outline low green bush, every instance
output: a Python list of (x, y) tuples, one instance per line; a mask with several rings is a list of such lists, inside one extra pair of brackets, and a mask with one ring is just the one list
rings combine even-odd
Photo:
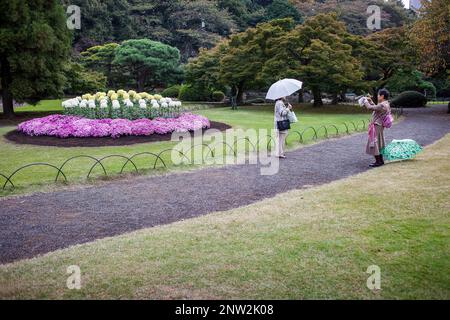
[(214, 91), (212, 94), (212, 100), (216, 102), (222, 102), (225, 98), (225, 94), (221, 91)]
[(182, 85), (176, 85), (169, 87), (164, 90), (161, 94), (163, 97), (176, 98), (178, 97), (180, 92), (181, 86)]
[(206, 88), (198, 86), (186, 85), (182, 85), (180, 89), (178, 99), (184, 101), (210, 101), (211, 97), (211, 92)]
[(414, 108), (425, 107), (427, 103), (427, 98), (422, 94), (416, 91), (405, 91), (391, 100), (391, 107), (395, 107)]

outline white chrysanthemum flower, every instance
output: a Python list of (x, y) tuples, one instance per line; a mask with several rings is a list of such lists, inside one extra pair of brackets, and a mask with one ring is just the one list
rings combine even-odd
[(120, 104), (118, 100), (113, 100), (112, 103), (112, 108), (115, 109), (120, 109)]
[(157, 109), (160, 107), (158, 103), (156, 103), (156, 102), (152, 104), (152, 108)]
[(170, 101), (169, 103), (169, 107), (176, 107), (176, 102), (174, 101)]
[(127, 99), (126, 99), (122, 102), (124, 102), (125, 106), (129, 107), (133, 107), (133, 102), (131, 100)]
[(86, 101), (88, 100), (83, 99), (80, 103), (80, 108), (86, 108), (88, 102)]
[(64, 101), (63, 100), (62, 105), (64, 108), (69, 108), (71, 107), (71, 103), (70, 100), (66, 100), (68, 101)]
[(169, 105), (165, 102), (164, 101), (161, 105), (162, 108), (167, 108), (168, 106)]
[(139, 106), (141, 109), (146, 109), (147, 107), (145, 101), (144, 103), (140, 103)]
[(157, 100), (153, 99), (151, 99), (151, 104), (157, 104)]
[(88, 104), (89, 108), (95, 109), (96, 107), (95, 101), (93, 100), (89, 100)]
[(72, 105), (73, 107), (78, 106), (81, 100), (78, 100), (77, 98), (73, 98), (75, 99), (72, 99)]

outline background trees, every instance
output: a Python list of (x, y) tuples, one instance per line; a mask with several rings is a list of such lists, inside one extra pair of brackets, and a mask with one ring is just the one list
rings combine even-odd
[(422, 1), (422, 6), (419, 19), (415, 22), (411, 32), (411, 36), (418, 50), (422, 70), (428, 74), (432, 75), (444, 72), (449, 69), (450, 63), (450, 3), (446, 0), (435, 0), (431, 1)]
[(112, 63), (119, 65), (131, 75), (135, 80), (135, 84), (138, 91), (143, 91), (146, 86), (154, 87), (158, 85), (164, 85), (176, 80), (180, 76), (181, 72), (179, 65), (180, 53), (178, 49), (159, 42), (146, 39), (140, 39), (136, 40), (128, 40), (123, 42), (115, 51), (115, 57)]
[(356, 55), (357, 51), (346, 41), (352, 36), (345, 30), (345, 25), (337, 20), (336, 15), (330, 14), (321, 14), (309, 19), (302, 25), (295, 26), (293, 19), (280, 19), (265, 23), (258, 24), (255, 28), (250, 28), (243, 32), (232, 36), (229, 41), (224, 41), (211, 50), (202, 50), (197, 58), (191, 60), (186, 69), (186, 79), (194, 85), (202, 84), (213, 88), (218, 83), (230, 87), (240, 104), (245, 90), (256, 88), (266, 88), (273, 82), (281, 78), (288, 77), (298, 78), (305, 82), (306, 87), (313, 91), (316, 105), (322, 105), (321, 92), (327, 92), (337, 95), (349, 88), (358, 88), (362, 86), (363, 71), (361, 63)]
[(71, 35), (66, 26), (66, 20), (63, 7), (58, 0), (44, 1), (26, 1), (12, 0), (0, 2), (0, 58), (2, 97), (4, 114), (9, 117), (13, 116), (13, 100), (35, 102), (39, 100), (44, 96), (56, 96), (62, 93), (62, 89), (65, 81), (63, 65), (69, 58)]
[[(270, 83), (284, 77), (295, 77), (304, 81), (306, 89), (314, 93), (316, 105), (320, 105), (322, 93), (333, 96), (335, 103), (346, 91), (375, 94), (380, 87), (387, 86), (394, 92), (417, 90), (428, 94), (450, 95), (449, 61), (450, 53), (450, 17), (447, 0), (423, 1), (424, 7), (419, 16), (403, 8), (399, 0), (197, 0), (103, 0), (63, 0), (62, 4), (78, 4), (82, 9), (81, 29), (73, 31), (72, 56), (68, 55), (71, 36), (65, 25), (64, 9), (55, 1), (44, 3), (37, 1), (14, 0), (0, 3), (1, 74), (4, 108), (9, 115), (12, 111), (12, 95), (19, 101), (34, 101), (61, 93), (74, 94), (106, 88), (134, 88), (140, 90), (184, 84), (175, 88), (186, 97), (210, 99), (213, 91), (229, 91), (241, 103), (246, 90), (265, 90)], [(374, 32), (367, 29), (367, 9), (368, 4), (378, 4), (382, 9), (382, 30)], [(45, 18), (40, 12), (49, 12)]]
[(270, 22), (258, 24), (255, 28), (250, 28), (245, 31), (231, 36), (229, 40), (224, 40), (210, 50), (201, 50), (198, 57), (191, 59), (189, 63), (186, 67), (186, 79), (190, 84), (198, 87), (201, 86), (212, 89), (226, 86), (230, 88), (233, 96), (236, 96), (238, 103), (242, 103), (245, 90), (253, 88), (258, 88), (263, 87), (268, 84), (275, 78), (272, 74), (265, 74), (262, 72), (265, 61), (271, 57), (271, 50), (270, 45), (271, 41), (276, 42), (276, 40), (294, 27), (294, 21), (291, 19), (278, 19)]
[(117, 67), (113, 62), (115, 58), (115, 51), (120, 44), (114, 43), (108, 43), (104, 45), (93, 46), (85, 51), (81, 52), (81, 62), (88, 68), (104, 74), (108, 80), (108, 87), (116, 87), (117, 82), (121, 82), (120, 79), (123, 78)]
[(413, 47), (410, 45), (407, 33), (404, 27), (385, 29), (372, 34), (367, 37), (369, 43), (362, 52), (361, 58), (365, 69), (365, 79), (371, 87), (371, 94), (375, 97), (377, 92), (380, 88), (385, 87), (389, 80), (399, 72), (404, 72), (411, 73), (414, 69), (416, 56)]
[(78, 5), (82, 10), (82, 28), (74, 33), (74, 48), (77, 52), (81, 52), (92, 46), (99, 45), (109, 42), (120, 42), (127, 39), (146, 38), (165, 43), (178, 48), (181, 53), (182, 61), (187, 62), (188, 58), (196, 55), (201, 47), (211, 48), (223, 37), (228, 36), (234, 32), (242, 31), (259, 23), (271, 20), (276, 18), (291, 17), (299, 24), (302, 20), (301, 12), (288, 0), (261, 1), (257, 0), (200, 0), (194, 1), (182, 0), (62, 0), (63, 6)]
[(314, 106), (322, 105), (321, 93), (325, 91), (336, 95), (346, 89), (360, 86), (363, 73), (360, 62), (353, 54), (352, 46), (344, 42), (349, 35), (343, 23), (338, 21), (335, 14), (320, 14), (306, 20), (304, 24), (299, 26), (276, 41), (270, 43), (272, 56), (264, 65), (264, 73), (269, 74), (275, 74), (279, 77), (294, 77), (303, 80), (307, 88), (312, 90), (314, 97)]
[(366, 23), (368, 15), (367, 12), (368, 5), (378, 5), (382, 10), (382, 28), (400, 27), (411, 22), (415, 15), (410, 11), (405, 10), (401, 0), (329, 0), (324, 1), (304, 0), (293, 0), (298, 10), (307, 16), (313, 16), (322, 13), (336, 13), (339, 20), (345, 23), (347, 29), (350, 33), (358, 35), (367, 35), (372, 32), (367, 28)]

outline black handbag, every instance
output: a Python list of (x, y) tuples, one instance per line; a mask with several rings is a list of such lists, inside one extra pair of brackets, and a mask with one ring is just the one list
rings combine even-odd
[(277, 127), (279, 131), (285, 131), (291, 129), (290, 122), (289, 120), (284, 120), (280, 121), (277, 121)]

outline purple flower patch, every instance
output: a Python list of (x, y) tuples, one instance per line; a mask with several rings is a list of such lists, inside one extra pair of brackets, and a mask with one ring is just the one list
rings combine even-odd
[(176, 118), (163, 118), (130, 120), (124, 119), (89, 119), (76, 116), (56, 115), (33, 119), (19, 124), (17, 130), (31, 136), (53, 136), (61, 138), (76, 137), (108, 137), (117, 138), (124, 135), (147, 136), (154, 134), (165, 134), (175, 132), (184, 132), (197, 130), (210, 127), (210, 122), (206, 117), (189, 113), (185, 113)]

